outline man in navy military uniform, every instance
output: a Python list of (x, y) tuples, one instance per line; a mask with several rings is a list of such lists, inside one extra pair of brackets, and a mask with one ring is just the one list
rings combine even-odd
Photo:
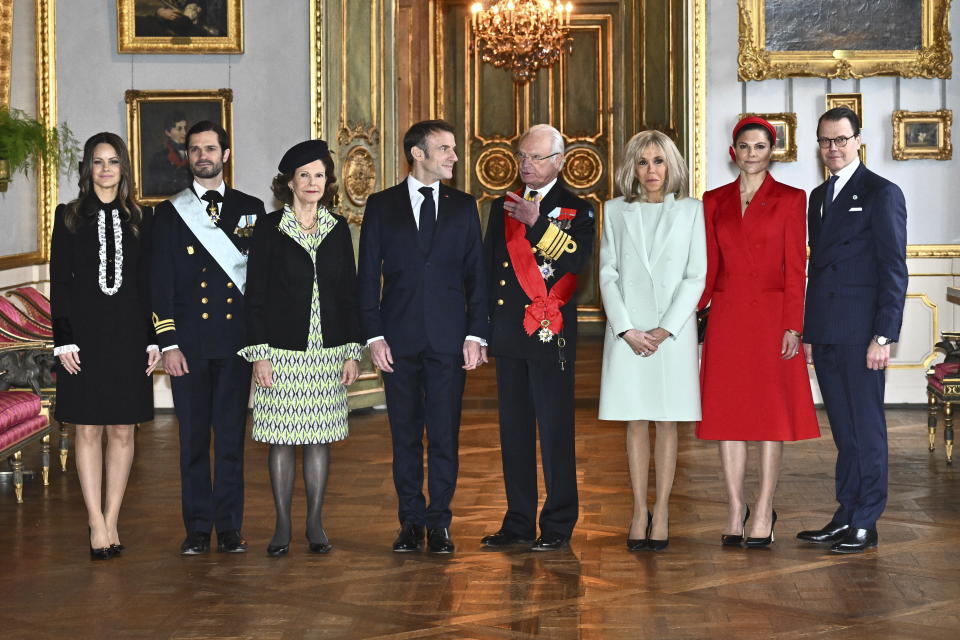
[[(189, 166), (194, 179), (191, 186), (158, 205), (155, 212), (152, 269), (153, 318), (165, 370), (170, 374), (176, 414), (179, 422), (182, 512), (187, 535), (181, 547), (182, 555), (195, 555), (209, 551), (211, 529), (216, 528), (219, 552), (243, 553), (247, 547), (240, 531), (243, 514), (243, 453), (251, 374), (250, 365), (236, 353), (245, 345), (244, 293), (246, 277), (246, 257), (255, 216), (264, 213), (263, 201), (225, 186), (222, 166), (230, 157), (228, 134), (217, 124), (203, 120), (192, 126), (186, 137)], [(214, 468), (212, 481), (209, 452), (212, 428), (214, 435)]]
[[(557, 179), (563, 165), (564, 145), (562, 134), (553, 127), (541, 124), (533, 127), (520, 138), (516, 155), (523, 189), (492, 202), (484, 248), (487, 256), (491, 324), (489, 350), (496, 359), (502, 461), (508, 508), (499, 531), (481, 540), (488, 548), (532, 543), (534, 551), (551, 551), (567, 545), (578, 516), (574, 428), (574, 366), (577, 330), (576, 277), (588, 263), (594, 246), (593, 206), (568, 191)], [(540, 536), (536, 540), (537, 480), (536, 447), (538, 428), (547, 497), (539, 517)]]

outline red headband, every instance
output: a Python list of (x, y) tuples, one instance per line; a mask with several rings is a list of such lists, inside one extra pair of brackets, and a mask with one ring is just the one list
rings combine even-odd
[[(732, 135), (733, 143), (735, 144), (739, 133), (742, 128), (747, 125), (754, 124), (762, 126), (770, 133), (771, 139), (771, 146), (775, 145), (777, 136), (775, 127), (768, 121), (762, 118), (754, 116), (750, 116), (739, 121), (734, 127)], [(732, 161), (736, 161), (734, 147), (731, 145), (728, 150)]]

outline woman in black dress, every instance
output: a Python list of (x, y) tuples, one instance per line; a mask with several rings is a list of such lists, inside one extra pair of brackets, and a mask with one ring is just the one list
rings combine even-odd
[[(107, 559), (122, 552), (118, 531), (118, 517), (134, 454), (134, 424), (153, 419), (152, 372), (160, 358), (153, 334), (148, 292), (149, 240), (152, 211), (138, 206), (133, 199), (129, 153), (121, 137), (105, 132), (94, 135), (85, 144), (80, 174), (78, 198), (56, 209), (51, 250), (51, 300), (54, 329), (55, 354), (59, 359), (55, 418), (76, 425), (76, 463), (88, 516), (91, 558)], [(101, 503), (104, 461), (101, 436), (107, 431), (105, 505)]]

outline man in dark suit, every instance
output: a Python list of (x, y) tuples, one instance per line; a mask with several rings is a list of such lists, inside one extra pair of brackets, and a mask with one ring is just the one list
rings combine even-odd
[[(481, 539), (488, 548), (533, 543), (532, 551), (551, 551), (567, 545), (578, 516), (574, 427), (574, 367), (577, 331), (576, 276), (585, 268), (592, 254), (595, 231), (592, 205), (570, 193), (557, 179), (563, 165), (564, 145), (560, 132), (547, 125), (535, 125), (520, 138), (516, 155), (524, 188), (492, 202), (484, 245), (490, 282), (491, 353), (496, 359), (502, 461), (508, 508), (499, 531)], [(547, 497), (539, 517), (540, 536), (536, 538), (537, 482), (536, 445), (538, 426)]]
[[(471, 196), (440, 183), (451, 178), (457, 158), (452, 126), (440, 120), (415, 123), (404, 136), (404, 150), (411, 172), (402, 183), (370, 196), (366, 204), (359, 246), (358, 281), (362, 334), (383, 377), (393, 444), (393, 475), (399, 502), (400, 531), (392, 549), (397, 552), (418, 551), (422, 546), (426, 526), (430, 552), (451, 553), (455, 550), (449, 529), (452, 517), (450, 508), (458, 472), (458, 438), (465, 371), (478, 367), (488, 330), (485, 271), (482, 259), (481, 232), (476, 200)], [(423, 428), (427, 428), (430, 506), (423, 496)]]
[[(247, 546), (240, 532), (243, 514), (243, 454), (251, 372), (250, 365), (236, 353), (246, 344), (244, 302), (246, 259), (252, 225), (265, 208), (260, 200), (226, 186), (223, 181), (223, 163), (229, 159), (230, 147), (226, 132), (218, 125), (204, 120), (192, 126), (186, 137), (192, 185), (157, 206), (154, 223), (152, 293), (155, 329), (163, 355), (163, 367), (170, 375), (180, 435), (182, 508), (187, 535), (180, 549), (183, 556), (208, 552), (211, 530), (216, 527), (219, 552), (243, 553)], [(214, 434), (214, 474), (211, 482), (210, 451), (211, 428)]]
[(878, 545), (876, 523), (884, 509), (887, 497), (887, 439), (884, 409), (885, 369), (889, 361), (891, 344), (899, 339), (908, 278), (906, 263), (906, 208), (901, 188), (867, 169), (859, 162), (860, 122), (854, 111), (841, 107), (824, 112), (817, 125), (821, 158), (832, 176), (811, 192), (808, 209), (810, 253), (803, 342), (808, 362), (813, 362), (838, 453), (836, 465), (836, 497), (839, 505), (831, 521), (821, 529), (800, 532), (797, 539), (818, 544), (830, 543), (832, 553), (857, 553)]

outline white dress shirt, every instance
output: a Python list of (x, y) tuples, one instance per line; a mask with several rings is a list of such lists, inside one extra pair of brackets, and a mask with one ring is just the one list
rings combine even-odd
[[(860, 165), (859, 157), (855, 157), (852, 162), (835, 173), (838, 178), (834, 185), (833, 195), (834, 199), (839, 195), (850, 178)], [(825, 210), (831, 203), (824, 202), (823, 209)]]

